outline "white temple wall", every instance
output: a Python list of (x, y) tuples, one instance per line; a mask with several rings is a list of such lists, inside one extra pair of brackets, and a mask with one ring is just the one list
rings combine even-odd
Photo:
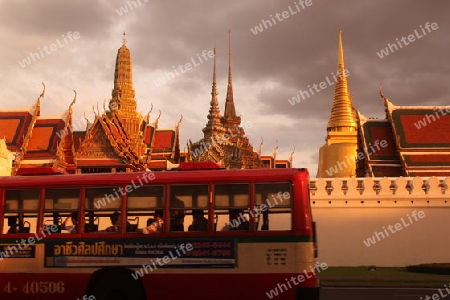
[[(402, 266), (425, 263), (450, 262), (450, 189), (450, 178), (401, 178), (364, 178), (311, 179), (311, 202), (313, 217), (316, 222), (319, 254), (318, 261), (325, 262), (330, 266), (365, 266), (369, 265), (384, 266)], [(327, 185), (334, 188), (331, 193), (327, 193)], [(369, 237), (373, 241), (369, 247), (363, 242), (369, 243)]]

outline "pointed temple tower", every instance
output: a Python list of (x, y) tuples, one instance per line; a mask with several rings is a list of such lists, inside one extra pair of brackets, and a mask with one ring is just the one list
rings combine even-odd
[(224, 115), (222, 119), (222, 122), (226, 130), (231, 133), (232, 136), (229, 141), (236, 142), (240, 134), (243, 134), (239, 130), (239, 126), (241, 123), (241, 119), (236, 113), (234, 102), (232, 82), (231, 56), (231, 47), (230, 28), (228, 31), (228, 80), (226, 100), (225, 107)]
[(114, 79), (114, 88), (112, 91), (112, 98), (109, 104), (110, 110), (116, 112), (130, 141), (130, 146), (138, 156), (144, 155), (145, 146), (142, 140), (142, 136), (141, 125), (143, 121), (143, 117), (137, 112), (137, 106), (135, 98), (135, 92), (133, 88), (132, 69), (132, 61), (130, 51), (126, 45), (126, 35), (124, 32), (122, 46), (118, 50), (116, 61)]
[[(213, 79), (211, 104), (208, 116), (208, 122), (203, 130), (204, 136), (200, 141), (194, 143), (190, 142), (188, 146), (189, 150), (187, 159), (191, 161), (208, 161), (218, 163), (229, 169), (256, 168), (262, 166), (258, 154), (254, 151), (244, 130), (241, 126), (241, 118), (236, 113), (233, 96), (231, 64), (230, 29), (228, 32), (228, 83), (224, 115), (223, 118), (220, 114), (216, 81), (216, 56), (214, 60)], [(216, 54), (216, 47), (213, 52)]]
[(317, 177), (327, 177), (331, 178), (338, 177), (350, 177), (355, 176), (356, 164), (355, 159), (357, 154), (358, 142), (358, 136), (357, 123), (351, 97), (349, 91), (344, 61), (342, 38), (342, 31), (339, 31), (339, 44), (338, 73), (334, 96), (334, 101), (329, 121), (327, 125), (327, 131), (326, 144), (320, 148), (318, 171)]
[(225, 133), (225, 129), (221, 121), (221, 116), (219, 107), (217, 87), (216, 80), (216, 47), (214, 47), (214, 56), (213, 79), (212, 90), (211, 94), (212, 96), (210, 104), (210, 108), (209, 113), (207, 117), (208, 118), (208, 122), (203, 130), (204, 134), (204, 139), (210, 139), (214, 140), (223, 139), (223, 134)]

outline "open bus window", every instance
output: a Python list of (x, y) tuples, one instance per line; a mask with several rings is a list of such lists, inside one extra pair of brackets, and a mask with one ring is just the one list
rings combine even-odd
[[(169, 225), (170, 231), (193, 231), (207, 231), (208, 229), (207, 221), (208, 217), (209, 193), (208, 185), (196, 185), (193, 184), (189, 185), (170, 185), (170, 201), (169, 206), (170, 216)], [(203, 211), (203, 218), (200, 216)], [(206, 230), (205, 229), (205, 218), (206, 220)], [(195, 223), (194, 220), (194, 214), (195, 216)]]
[(33, 233), (37, 232), (37, 226), (39, 207), (39, 189), (27, 189), (23, 190), (6, 190), (5, 197), (3, 223), (3, 233)]
[[(154, 222), (154, 217), (155, 211), (164, 209), (165, 199), (164, 186), (144, 186), (127, 193), (127, 225), (126, 232), (136, 232), (150, 225)], [(164, 216), (163, 219), (165, 221)]]
[(255, 186), (255, 205), (254, 212), (257, 222), (255, 222), (255, 226), (256, 230), (292, 230), (292, 216), (291, 207), (292, 203), (291, 192), (291, 183), (257, 183)]
[(86, 188), (85, 195), (85, 201), (84, 232), (101, 232), (120, 233), (120, 213), (122, 206), (122, 201), (121, 194), (123, 193), (123, 189), (119, 187), (103, 187), (99, 188)]
[(214, 209), (215, 219), (214, 226), (216, 231), (231, 231), (238, 230), (249, 231), (250, 217), (248, 209), (250, 204), (249, 201), (249, 184), (216, 184), (214, 187)]
[(78, 216), (80, 196), (80, 189), (71, 189), (66, 188), (62, 189), (45, 189), (45, 200), (43, 222), (44, 229), (53, 225), (57, 225), (59, 233), (74, 233), (79, 232), (79, 224), (83, 224), (78, 221)]

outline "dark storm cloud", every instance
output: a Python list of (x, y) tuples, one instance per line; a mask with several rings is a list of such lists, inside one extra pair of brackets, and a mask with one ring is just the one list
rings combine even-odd
[(3, 13), (1, 22), (20, 38), (24, 38), (32, 36), (57, 36), (64, 32), (77, 30), (91, 36), (106, 36), (109, 20), (113, 11), (109, 5), (100, 1), (83, 0), (73, 1), (59, 1), (49, 0), (29, 1), (19, 0), (17, 1), (2, 1), (0, 4), (0, 9)]

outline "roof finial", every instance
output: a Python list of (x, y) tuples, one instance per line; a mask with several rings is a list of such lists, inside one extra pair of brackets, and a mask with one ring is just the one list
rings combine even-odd
[(276, 148), (275, 146), (273, 154), (274, 160), (276, 158), (278, 147), (278, 139), (276, 142)]
[(72, 106), (76, 103), (74, 102), (76, 102), (77, 94), (76, 90), (73, 90), (74, 94), (74, 98), (71, 104), (69, 105)]
[(292, 151), (289, 157), (290, 166), (292, 169), (293, 156), (295, 152), (296, 148), (295, 150), (295, 145), (293, 145), (292, 150)]
[(155, 128), (157, 128), (158, 123), (161, 116), (161, 110), (159, 110), (159, 114), (154, 123), (155, 124)]
[(385, 95), (383, 94), (382, 87), (382, 83), (380, 83), (380, 94), (381, 98), (386, 99)]
[(181, 117), (179, 121), (176, 126), (178, 129), (183, 119), (183, 115), (181, 115)]
[(72, 108), (76, 101), (77, 93), (75, 90), (73, 90), (74, 94), (74, 98), (69, 107), (69, 111), (71, 115), (72, 113)]
[(45, 86), (44, 82), (42, 82), (43, 88), (43, 90), (39, 97), (39, 99), (43, 97), (44, 97), (45, 93)]
[(229, 27), (228, 32), (228, 88), (227, 99), (228, 101), (228, 97), (233, 98), (232, 87), (232, 79), (231, 60), (231, 37), (230, 39), (231, 31)]
[(153, 109), (153, 105), (151, 102), (151, 107), (146, 116), (146, 122), (149, 123), (150, 115)]
[(340, 70), (343, 69), (345, 69), (344, 64), (343, 44), (342, 41), (342, 30), (339, 30), (339, 49), (338, 62), (338, 66)]
[(122, 41), (123, 45), (126, 45), (127, 41), (126, 36), (126, 32), (123, 33), (123, 37)]
[(214, 60), (213, 77), (213, 88), (214, 90), (213, 93), (216, 89), (216, 46), (214, 43)]
[(262, 150), (263, 142), (263, 138), (261, 135), (261, 140), (258, 150), (257, 154), (258, 152), (258, 156), (260, 159)]

